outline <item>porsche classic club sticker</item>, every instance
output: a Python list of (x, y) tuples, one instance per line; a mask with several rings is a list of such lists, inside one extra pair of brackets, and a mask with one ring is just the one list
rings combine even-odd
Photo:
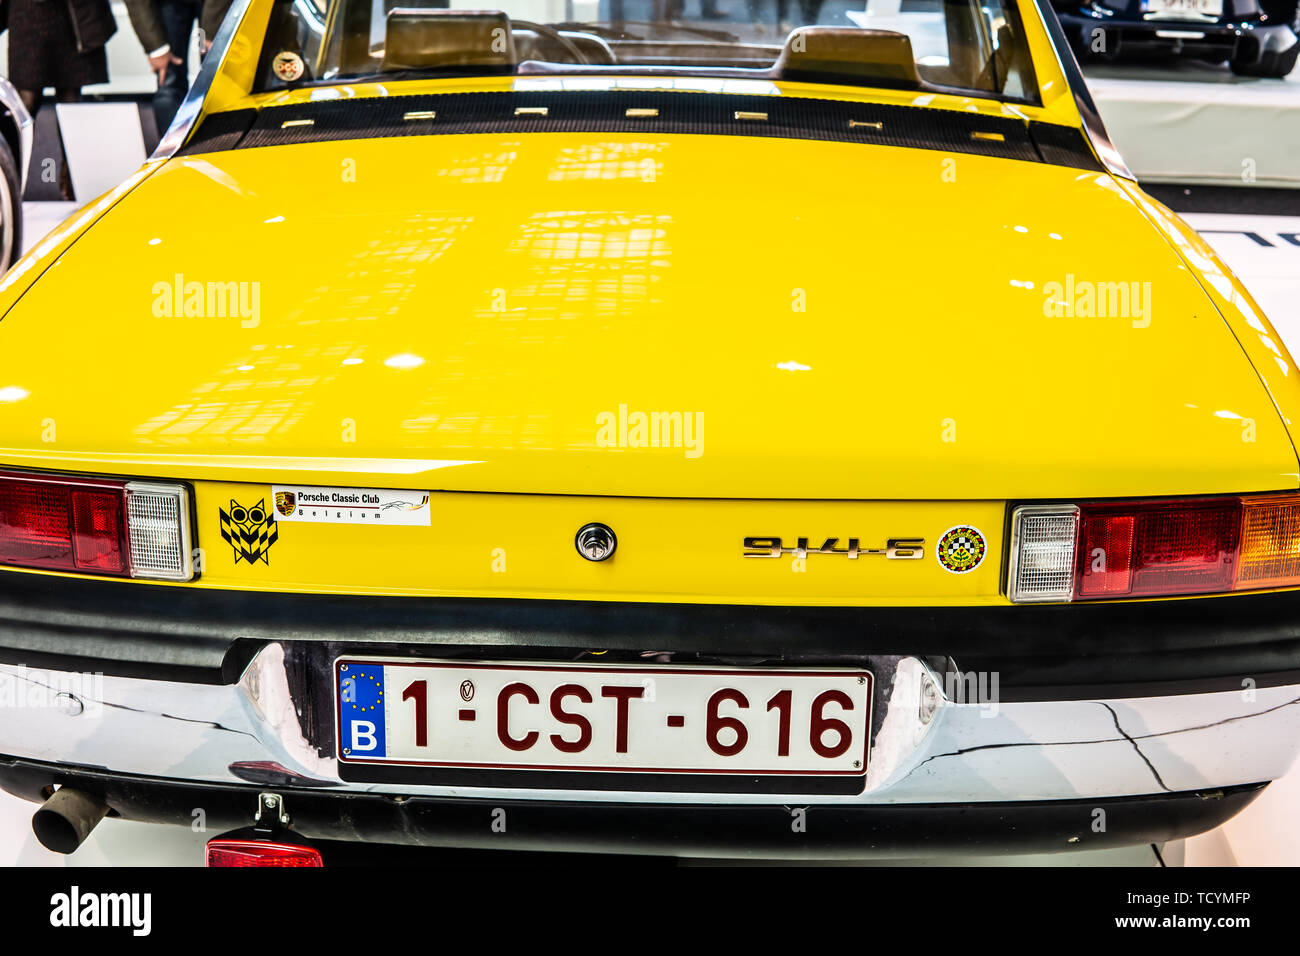
[(987, 549), (986, 540), (979, 530), (971, 526), (962, 525), (951, 528), (940, 537), (937, 546), (937, 557), (940, 564), (947, 570), (954, 573), (964, 573), (974, 570), (983, 562)]
[(312, 486), (276, 486), (272, 487), (272, 498), (279, 520), (322, 523), (382, 525), (431, 526), (430, 492), (420, 491)]
[(233, 547), (235, 565), (243, 561), (253, 564), (259, 561), (269, 566), (269, 549), (278, 539), (278, 527), (274, 516), (266, 510), (264, 498), (252, 506), (245, 506), (231, 498), (229, 510), (219, 508), (221, 532), (222, 538)]

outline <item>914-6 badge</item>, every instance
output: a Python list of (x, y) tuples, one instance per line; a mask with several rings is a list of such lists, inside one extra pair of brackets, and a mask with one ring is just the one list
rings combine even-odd
[(951, 528), (940, 537), (937, 546), (937, 557), (940, 564), (948, 571), (954, 573), (966, 573), (974, 570), (982, 563), (987, 551), (986, 539), (976, 527), (962, 525)]
[(221, 534), (224, 540), (233, 547), (235, 565), (243, 561), (253, 564), (259, 561), (269, 566), (268, 550), (278, 539), (278, 527), (274, 515), (267, 511), (264, 498), (249, 508), (231, 498), (229, 511), (219, 508)]

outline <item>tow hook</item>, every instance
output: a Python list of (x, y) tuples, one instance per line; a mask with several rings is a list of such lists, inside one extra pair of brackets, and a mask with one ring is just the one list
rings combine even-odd
[(254, 816), (254, 830), (269, 835), (273, 835), (283, 829), (288, 829), (291, 824), (291, 819), (286, 811), (282, 795), (275, 793), (266, 792), (259, 796), (258, 808)]

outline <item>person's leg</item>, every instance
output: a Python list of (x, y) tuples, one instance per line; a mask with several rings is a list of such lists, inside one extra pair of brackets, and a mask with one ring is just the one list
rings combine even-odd
[(34, 118), (41, 106), (43, 101), (43, 91), (19, 90), (19, 95), (22, 102), (29, 115)]
[[(75, 198), (70, 175), (70, 170), (65, 151), (60, 171), (59, 185), (61, 194), (65, 201), (71, 201)], [(58, 87), (55, 98), (57, 103), (74, 103), (81, 101), (81, 89), (77, 87)]]
[(181, 63), (173, 63), (168, 67), (165, 79), (154, 96), (152, 103), (159, 135), (164, 135), (189, 89), (187, 60), (192, 34), (198, 18), (198, 5), (188, 0), (162, 0), (161, 12), (168, 41), (174, 56), (180, 59)]

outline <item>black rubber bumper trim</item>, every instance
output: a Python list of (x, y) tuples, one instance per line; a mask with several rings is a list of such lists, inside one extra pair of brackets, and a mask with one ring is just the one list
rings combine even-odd
[(1300, 591), (1195, 599), (1042, 606), (859, 608), (672, 604), (512, 599), (461, 599), (283, 594), (70, 579), (18, 572), (0, 572), (0, 663), (210, 684), (235, 682), (255, 651), (268, 641), (331, 643), (361, 651), (399, 646), (434, 657), (453, 648), (488, 658), (535, 649), (543, 657), (564, 649), (662, 652), (763, 662), (851, 664), (870, 654), (951, 658), (962, 671), (998, 674), (1001, 699), (1069, 699), (1232, 690), (1296, 683), (1300, 669)]
[[(803, 806), (573, 802), (409, 797), (278, 788), (296, 832), (313, 839), (467, 848), (732, 857), (740, 856), (808, 859), (901, 857), (948, 853), (1018, 853), (1094, 849), (1182, 839), (1219, 826), (1253, 801), (1266, 784), (1259, 783), (1216, 790), (1140, 796), (1023, 802), (943, 804), (828, 804)], [(190, 826), (200, 808), (211, 833), (250, 825), (258, 794), (269, 788), (190, 784), (153, 778), (126, 776), (10, 758), (0, 758), (0, 788), (25, 800), (42, 801), (52, 785), (76, 787), (101, 798), (123, 819)], [(1097, 833), (1098, 810), (1104, 811), (1105, 829)], [(793, 826), (799, 809), (803, 810), (801, 826)]]

